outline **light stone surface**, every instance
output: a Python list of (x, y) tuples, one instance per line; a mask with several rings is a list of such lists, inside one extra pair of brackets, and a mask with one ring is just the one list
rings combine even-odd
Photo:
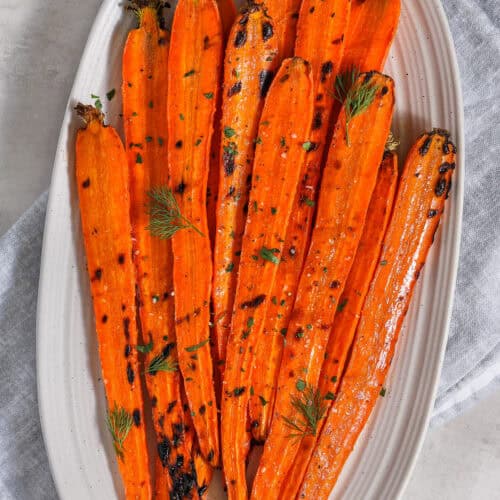
[[(49, 185), (51, 171), (61, 120), (85, 41), (99, 5), (100, 0), (0, 0), (0, 235), (4, 233)], [(403, 498), (407, 500), (487, 500), (500, 498), (500, 391), (488, 396), (464, 414), (453, 421), (429, 431), (411, 481)]]

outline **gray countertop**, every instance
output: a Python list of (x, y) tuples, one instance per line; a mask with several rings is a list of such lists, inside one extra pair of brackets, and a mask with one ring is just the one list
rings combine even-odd
[[(0, 138), (0, 234), (4, 233), (49, 185), (53, 159), (60, 126), (67, 99), (89, 29), (101, 0), (0, 0)], [(474, 407), (453, 421), (430, 430), (404, 498), (414, 500), (430, 499), (476, 500), (500, 498), (500, 392), (493, 392)]]

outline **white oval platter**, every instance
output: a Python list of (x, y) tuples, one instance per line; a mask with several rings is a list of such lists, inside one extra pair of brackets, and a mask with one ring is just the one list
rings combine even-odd
[[(413, 140), (423, 131), (436, 127), (449, 129), (458, 147), (459, 162), (445, 216), (416, 291), (401, 337), (387, 386), (387, 396), (381, 399), (343, 472), (332, 497), (346, 500), (395, 499), (401, 496), (421, 447), (434, 401), (445, 349), (455, 285), (460, 241), (464, 172), (462, 100), (455, 53), (444, 12), (439, 0), (404, 0), (400, 27), (385, 70), (395, 78), (397, 93), (397, 109), (393, 129), (402, 140), (401, 152), (405, 153)], [(104, 0), (91, 32), (70, 97), (61, 131), (54, 167), (45, 231), (40, 282), (37, 327), (37, 365), (40, 414), (46, 447), (57, 490), (62, 500), (111, 500), (124, 497), (112, 447), (104, 422), (105, 406), (81, 236), (74, 175), (74, 137), (80, 124), (73, 112), (76, 101), (90, 102), (90, 93), (103, 96), (112, 88), (117, 88), (117, 97), (110, 103), (103, 101), (109, 122), (120, 128), (121, 50), (132, 21), (118, 0)], [(210, 499), (225, 498), (219, 483), (215, 482), (209, 494)]]

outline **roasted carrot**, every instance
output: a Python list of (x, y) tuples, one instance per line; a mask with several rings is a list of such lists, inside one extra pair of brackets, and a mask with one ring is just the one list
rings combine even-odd
[(381, 161), (389, 132), (394, 104), (394, 83), (389, 77), (373, 72), (360, 76), (347, 95), (336, 126), (322, 180), (315, 225), (303, 272), (301, 276), (288, 330), (279, 375), (277, 393), (272, 424), (253, 486), (252, 498), (277, 498), (300, 445), (301, 437), (316, 433), (325, 409), (317, 388), (321, 366), (317, 359), (324, 356), (335, 313), (360, 239), (370, 199), (375, 185), (378, 167)]
[(284, 59), (291, 56), (294, 52), (295, 39), (296, 35), (297, 23), (299, 16), (299, 12), (302, 0), (265, 0), (264, 5), (268, 15), (273, 21), (276, 37), (278, 41), (278, 65)]
[(445, 131), (436, 130), (420, 137), (408, 155), (398, 190), (394, 209), (383, 245), (381, 257), (363, 307), (349, 362), (341, 383), (339, 394), (327, 418), (315, 449), (299, 494), (299, 498), (327, 498), (335, 484), (344, 465), (379, 396), (385, 394), (384, 384), (394, 353), (396, 342), (413, 293), (414, 287), (433, 241), (451, 184), (451, 179), (455, 165), (455, 148)]
[[(215, 465), (219, 462), (219, 447), (212, 361), (209, 342), (210, 303), (212, 267), (210, 241), (208, 235), (206, 204), (207, 181), (210, 162), (210, 153), (215, 105), (217, 97), (219, 68), (221, 64), (223, 35), (219, 13), (214, 0), (180, 0), (177, 5), (173, 21), (168, 69), (168, 161), (170, 177), (170, 191), (165, 192), (167, 205), (178, 217), (173, 219), (171, 210), (163, 220), (166, 224), (167, 236), (171, 236), (174, 259), (173, 277), (175, 296), (175, 316), (179, 363), (185, 384), (187, 396), (202, 454), (210, 464)], [(163, 222), (159, 211), (160, 218), (156, 222)]]
[(328, 355), (323, 364), (319, 386), (321, 394), (335, 394), (346, 362), (347, 357), (359, 320), (361, 310), (372, 278), (379, 261), (382, 243), (392, 211), (398, 178), (398, 170), (397, 157), (395, 153), (387, 152), (379, 169), (376, 186), (370, 202), (365, 224), (356, 255), (339, 303), (327, 349)]
[[(398, 176), (397, 155), (389, 152), (385, 154), (378, 172), (377, 180), (367, 214), (363, 231), (352, 267), (339, 303), (339, 308), (335, 315), (333, 326), (321, 372), (319, 387), (319, 392), (324, 398), (324, 405), (328, 408), (333, 403), (347, 357), (359, 319), (359, 315), (367, 292), (376, 267), (379, 263), (382, 242), (392, 211)], [(316, 442), (316, 436), (308, 435), (303, 439), (293, 465), (284, 484), (281, 494), (281, 498), (295, 498), (299, 489)]]
[(265, 102), (258, 133), (247, 221), (244, 233), (237, 288), (234, 304), (231, 333), (228, 344), (222, 395), (222, 426), (223, 460), (229, 499), (246, 499), (248, 494), (245, 476), (245, 460), (249, 445), (249, 436), (246, 429), (247, 404), (252, 391), (250, 383), (255, 349), (260, 337), (267, 308), (272, 300), (270, 294), (276, 276), (279, 272), (287, 226), (290, 217), (300, 172), (297, 166), (305, 161), (307, 139), (313, 112), (313, 91), (312, 72), (309, 64), (300, 58), (286, 59), (277, 74)]
[[(277, 378), (282, 352), (284, 338), (282, 334), (288, 324), (300, 275), (308, 248), (318, 184), (326, 146), (331, 114), (334, 106), (333, 88), (342, 57), (344, 32), (347, 27), (350, 9), (350, 0), (331, 0), (319, 2), (315, 0), (306, 0), (302, 3), (298, 24), (295, 54), (310, 62), (313, 70), (315, 89), (314, 115), (309, 138), (309, 151), (305, 164), (301, 166), (301, 181), (294, 203), (294, 207), (285, 239), (285, 255), (271, 295), (277, 298), (275, 302), (270, 304), (261, 340), (257, 346), (256, 365), (252, 382), (254, 393), (250, 400), (250, 417), (252, 424), (252, 434), (256, 440), (263, 441), (267, 436), (273, 409)], [(318, 24), (322, 24), (322, 30), (317, 29)], [(325, 40), (333, 41), (325, 44)]]
[(107, 424), (112, 436), (127, 499), (151, 499), (151, 491), (149, 467), (143, 411), (143, 402), (137, 357), (138, 331), (136, 321), (135, 290), (135, 272), (132, 257), (132, 240), (129, 213), (130, 203), (127, 159), (122, 142), (114, 129), (104, 126), (104, 115), (95, 108), (79, 104), (75, 109), (85, 122), (85, 127), (78, 132), (76, 143), (76, 177), (78, 189), (82, 229), (92, 296), (103, 378), (108, 404)]
[[(201, 453), (199, 444), (193, 432), (186, 432), (185, 440), (186, 446), (191, 451), (191, 458), (189, 465), (191, 475), (185, 477), (184, 482), (178, 485), (184, 488), (185, 494), (181, 495), (177, 498), (189, 498), (191, 494), (191, 498), (202, 498), (207, 491), (213, 476), (213, 468), (203, 457)], [(185, 425), (187, 431), (193, 428), (193, 422), (184, 388), (181, 395), (183, 404)], [(194, 487), (197, 489), (193, 491)]]
[[(219, 172), (221, 136), (222, 93), (218, 92), (217, 107), (214, 120), (214, 133), (212, 138), (210, 171), (209, 174), (207, 194), (207, 214), (209, 231), (212, 244), (212, 249), (215, 244), (216, 216), (216, 211), (218, 196), (218, 190), (220, 173)], [(236, 16), (236, 9), (233, 0), (217, 0), (217, 2), (221, 18), (225, 41), (227, 41), (228, 36)], [(222, 67), (220, 73), (220, 80), (222, 80)]]
[[(156, 0), (135, 6), (135, 12), (139, 20), (139, 27), (130, 32), (125, 46), (122, 65), (123, 77), (122, 96), (126, 146), (130, 175), (131, 211), (132, 232), (134, 237), (134, 257), (140, 301), (139, 310), (144, 342), (146, 383), (152, 404), (152, 413), (157, 445), (155, 484), (155, 498), (168, 500), (172, 495), (189, 494), (185, 489), (179, 491), (179, 485), (194, 486), (192, 482), (184, 480), (190, 474), (189, 461), (190, 451), (185, 446), (183, 414), (180, 393), (180, 375), (177, 369), (177, 359), (174, 317), (172, 270), (173, 261), (170, 241), (152, 236), (148, 230), (149, 216), (145, 208), (149, 200), (148, 193), (168, 183), (167, 150), (167, 93), (168, 33), (160, 28)], [(179, 468), (177, 460), (180, 455), (185, 459), (183, 466)], [(192, 427), (187, 432), (194, 433)]]
[(400, 15), (401, 5), (401, 0), (352, 0), (351, 17), (345, 43), (345, 51), (342, 66), (342, 71), (347, 71), (356, 67), (359, 71), (382, 70), (397, 30)]
[(230, 330), (233, 304), (236, 287), (243, 233), (245, 226), (251, 176), (259, 121), (265, 98), (274, 74), (277, 43), (272, 23), (261, 6), (256, 4), (250, 6), (240, 15), (231, 32), (225, 58), (223, 106), (222, 122), (223, 126), (219, 190), (220, 194), (217, 206), (217, 229), (214, 256), (214, 276), (213, 297), (215, 336), (219, 365), (222, 373), (226, 349), (226, 345)]

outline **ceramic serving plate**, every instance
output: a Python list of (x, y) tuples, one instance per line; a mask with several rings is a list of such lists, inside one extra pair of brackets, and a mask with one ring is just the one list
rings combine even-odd
[[(464, 171), (462, 102), (455, 54), (444, 12), (439, 0), (403, 0), (400, 28), (385, 70), (396, 80), (397, 108), (393, 130), (402, 139), (401, 154), (405, 154), (411, 142), (423, 131), (435, 127), (448, 128), (458, 146), (459, 160), (453, 188), (439, 232), (416, 291), (401, 337), (387, 384), (387, 396), (380, 400), (337, 484), (333, 497), (346, 500), (395, 499), (400, 496), (407, 482), (421, 446), (434, 400), (446, 343), (457, 269), (461, 223)], [(112, 500), (124, 497), (110, 437), (105, 426), (106, 407), (95, 337), (90, 295), (85, 266), (74, 177), (74, 142), (76, 129), (81, 125), (73, 111), (76, 101), (91, 102), (90, 93), (103, 96), (114, 87), (118, 92), (111, 102), (103, 101), (108, 121), (120, 129), (121, 52), (132, 20), (118, 0), (104, 0), (88, 41), (67, 107), (56, 154), (44, 239), (38, 310), (37, 353), (38, 388), (41, 421), (48, 455), (58, 492), (62, 500)], [(225, 498), (220, 482), (215, 482), (209, 494), (212, 499)]]

